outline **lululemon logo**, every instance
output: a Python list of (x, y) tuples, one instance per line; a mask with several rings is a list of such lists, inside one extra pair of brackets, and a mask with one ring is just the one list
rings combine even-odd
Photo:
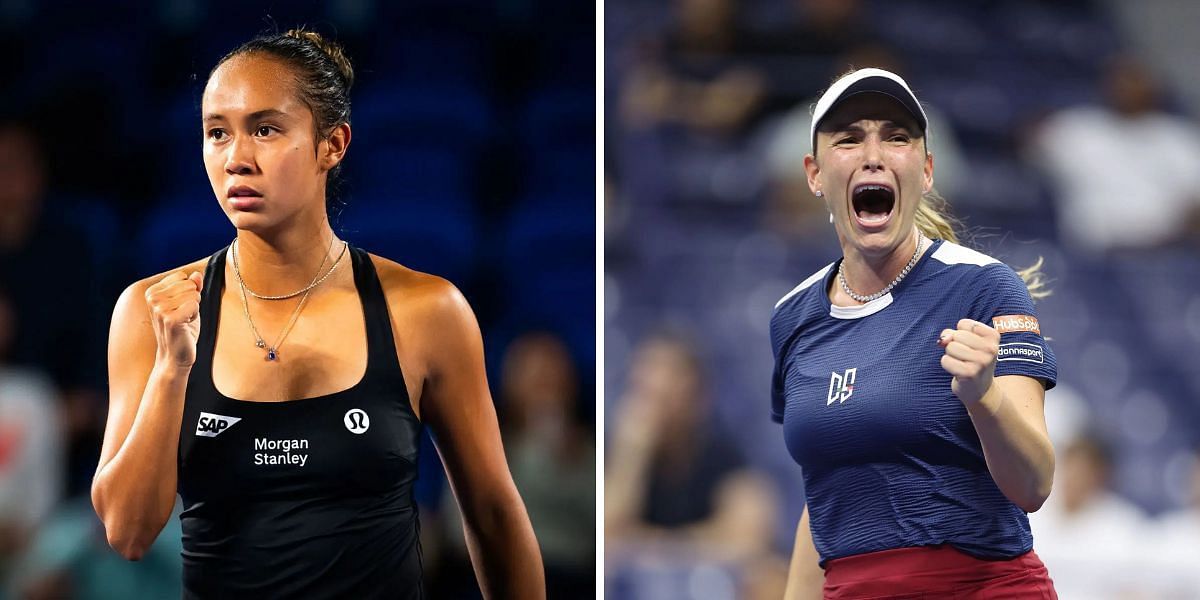
[(349, 431), (355, 434), (363, 434), (369, 427), (369, 417), (363, 410), (356, 408), (348, 411), (344, 417), (344, 424)]

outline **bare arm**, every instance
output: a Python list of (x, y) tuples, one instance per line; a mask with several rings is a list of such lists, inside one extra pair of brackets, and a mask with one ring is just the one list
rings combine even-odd
[(787, 586), (783, 600), (818, 600), (823, 596), (824, 572), (819, 565), (819, 555), (812, 540), (807, 506), (803, 512), (798, 524), (792, 557), (789, 568)]
[(604, 527), (610, 543), (615, 542), (624, 537), (644, 536), (653, 529), (642, 521), (641, 516), (644, 506), (651, 461), (654, 454), (654, 443), (661, 437), (663, 416), (662, 403), (633, 393), (627, 393), (621, 402), (622, 408), (617, 418), (612, 420), (615, 424), (611, 456), (606, 462), (604, 501)]
[(170, 517), (175, 502), (177, 478), (176, 460), (186, 385), (195, 354), (195, 341), (200, 327), (198, 316), (200, 277), (196, 272), (189, 279), (178, 271), (149, 286), (144, 281), (128, 287), (117, 302), (110, 330), (109, 359), (110, 405), (101, 455), (91, 492), (94, 507), (104, 525), (109, 544), (127, 559), (138, 560), (144, 555)]
[(1030, 377), (1012, 375), (998, 377), (980, 402), (968, 406), (968, 411), (981, 441), (988, 469), (999, 487), (1008, 498), (1027, 512), (1037, 511), (1048, 497), (1051, 490), (1055, 460), (1044, 417), (1044, 390), (1040, 382)]
[(484, 367), (482, 339), (474, 314), (461, 294), (449, 283), (437, 279), (438, 284), (420, 293), (415, 302), (421, 304), (422, 344), (430, 354), (428, 375), (420, 403), (422, 417), (432, 430), (452, 488), (462, 512), (468, 550), (484, 595), (488, 599), (537, 599), (545, 597), (544, 575), (540, 551), (528, 516), (508, 469)]
[(1050, 493), (1055, 463), (1053, 450), (1044, 417), (1044, 388), (1036, 379), (1018, 375), (994, 377), (1000, 334), (995, 329), (972, 320), (959, 320), (958, 330), (944, 330), (942, 339), (945, 349), (941, 366), (954, 376), (953, 390), (966, 407), (980, 439), (989, 471), (1000, 489), (1012, 501), (1028, 513), (1039, 509)]
[(606, 542), (611, 548), (624, 544), (643, 549), (658, 544), (682, 544), (692, 552), (698, 552), (722, 560), (735, 560), (758, 551), (763, 534), (759, 530), (760, 520), (770, 509), (754, 504), (774, 492), (773, 485), (753, 469), (742, 467), (722, 473), (713, 493), (711, 510), (707, 516), (684, 525), (664, 526), (648, 522), (645, 517), (654, 463), (664, 438), (668, 438), (672, 427), (681, 426), (670, 408), (670, 402), (658, 396), (662, 391), (652, 391), (633, 381), (622, 397), (617, 417), (610, 420), (614, 434), (609, 457), (605, 464), (604, 523)]

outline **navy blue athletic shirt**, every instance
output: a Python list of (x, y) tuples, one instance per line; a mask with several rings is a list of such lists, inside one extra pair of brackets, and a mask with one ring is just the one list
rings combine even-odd
[(231, 399), (216, 391), (211, 371), (224, 278), (225, 250), (215, 253), (208, 263), (200, 306), (201, 326), (196, 359), (187, 387), (178, 458), (178, 488), (185, 508), (180, 516), (183, 534), (184, 598), (421, 599), (421, 565), (416, 506), (412, 498), (421, 425), (412, 410), (398, 360), (384, 294), (370, 257), (360, 249), (350, 248), (354, 279), (364, 313), (368, 345), (367, 369), (362, 380), (347, 390), (314, 398), (282, 402), (254, 402)]
[(1055, 357), (1041, 335), (1034, 308), (1023, 281), (1011, 268), (986, 255), (949, 242), (936, 241), (907, 276), (887, 295), (859, 307), (833, 307), (827, 294), (837, 273), (837, 262), (814, 274), (778, 302), (769, 325), (775, 358), (772, 391), (772, 417), (782, 424), (787, 449), (802, 467), (813, 540), (822, 560), (896, 548), (949, 544), (975, 557), (1012, 558), (1033, 548), (1027, 515), (1001, 493), (988, 471), (977, 434), (963, 404), (951, 391), (952, 376), (939, 365), (944, 351), (937, 343), (940, 332), (966, 317), (992, 326), (1002, 332), (995, 376), (1022, 375), (1040, 379), (1048, 390), (1056, 381)]

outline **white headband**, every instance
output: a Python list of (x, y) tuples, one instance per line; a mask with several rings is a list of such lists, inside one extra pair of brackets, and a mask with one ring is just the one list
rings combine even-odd
[(810, 141), (815, 152), (816, 144), (816, 133), (821, 122), (836, 106), (849, 97), (865, 93), (878, 93), (891, 97), (901, 104), (917, 121), (923, 135), (926, 134), (928, 123), (927, 117), (919, 102), (905, 81), (899, 76), (886, 70), (875, 68), (863, 68), (843, 77), (832, 84), (818, 101), (814, 109), (810, 135)]

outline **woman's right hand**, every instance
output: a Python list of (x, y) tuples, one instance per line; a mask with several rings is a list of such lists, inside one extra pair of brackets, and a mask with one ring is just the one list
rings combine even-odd
[(166, 276), (146, 290), (145, 297), (158, 348), (157, 360), (167, 366), (189, 368), (195, 363), (196, 349), (200, 327), (199, 309), (200, 293), (203, 283), (202, 275), (195, 271), (186, 276), (181, 270)]

